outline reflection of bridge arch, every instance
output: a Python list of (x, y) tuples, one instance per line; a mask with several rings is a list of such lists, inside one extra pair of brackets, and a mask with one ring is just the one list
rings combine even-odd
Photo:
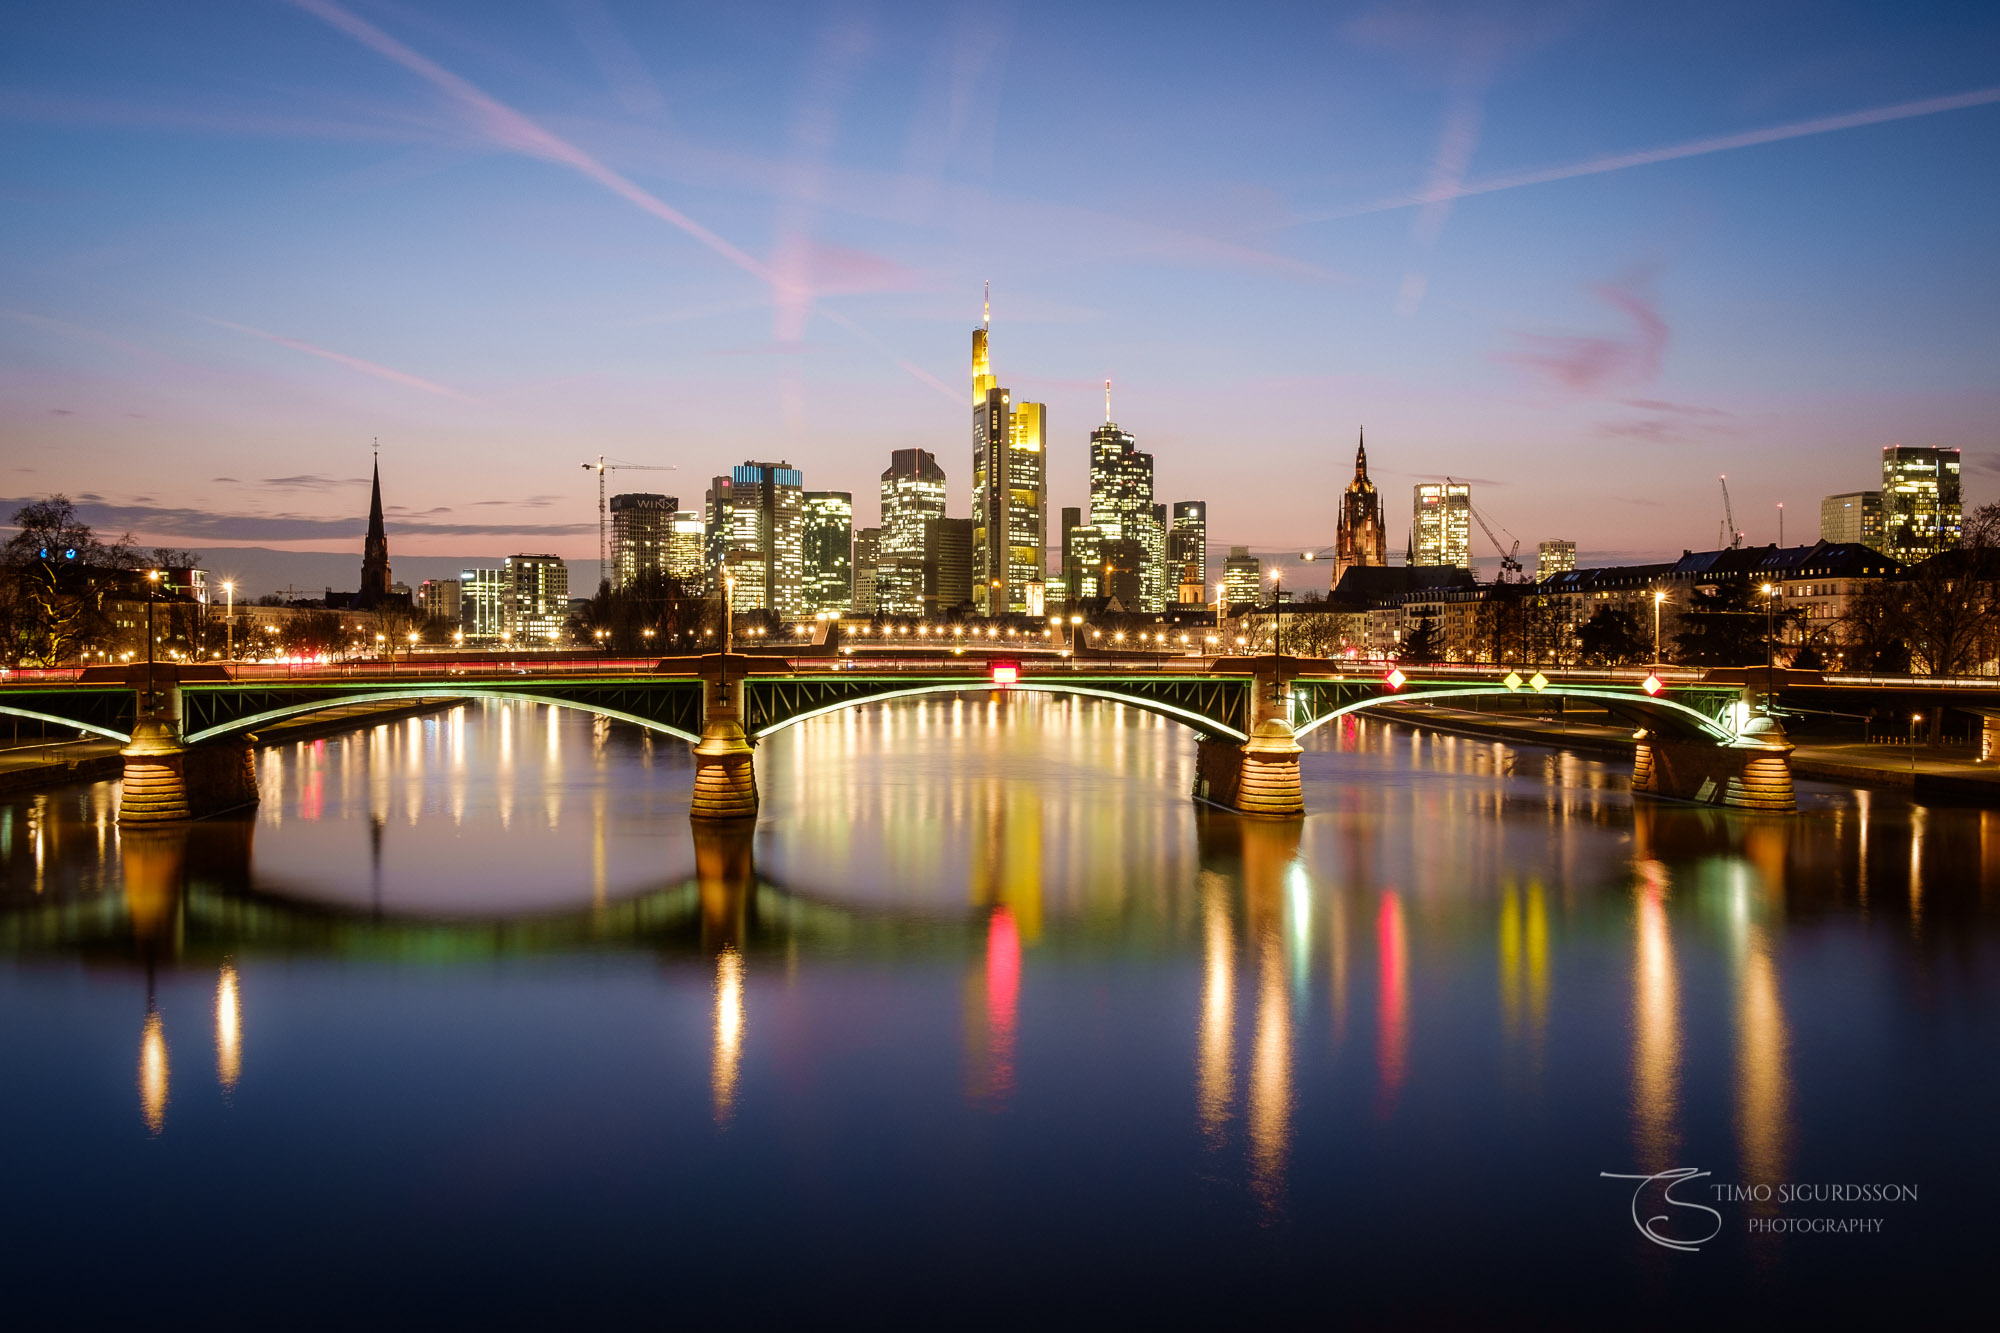
[(801, 722), (845, 710), (894, 700), (937, 694), (984, 693), (999, 689), (1015, 692), (1069, 695), (1107, 700), (1128, 705), (1181, 723), (1206, 736), (1225, 736), (1239, 741), (1248, 740), (1248, 732), (1207, 713), (1165, 698), (1071, 682), (1032, 678), (1001, 687), (988, 680), (964, 680), (893, 686), (869, 692), (857, 692), (800, 707), (788, 708), (748, 731), (752, 739), (760, 740)]
[(595, 697), (604, 691), (550, 691), (482, 685), (451, 686), (426, 685), (397, 689), (372, 688), (367, 691), (271, 701), (275, 706), (222, 718), (185, 735), (184, 743), (191, 745), (252, 730), (273, 722), (314, 713), (387, 701), (434, 702), (490, 700), (565, 708), (628, 722), (646, 729), (692, 742), (700, 741), (699, 697), (696, 693), (693, 726), (677, 725), (678, 719), (648, 716), (632, 707), (618, 707), (613, 700)]
[[(1684, 703), (1662, 697), (1647, 697), (1624, 692), (1551, 684), (1540, 695), (1591, 699), (1606, 704), (1609, 712), (1639, 715), (1649, 721), (1665, 721), (1675, 728), (1725, 745), (1737, 739), (1736, 734), (1717, 720)], [(1499, 685), (1421, 690), (1407, 694), (1372, 694), (1340, 704), (1299, 723), (1295, 731), (1300, 737), (1343, 716), (1390, 704), (1472, 697), (1520, 697), (1518, 693)]]

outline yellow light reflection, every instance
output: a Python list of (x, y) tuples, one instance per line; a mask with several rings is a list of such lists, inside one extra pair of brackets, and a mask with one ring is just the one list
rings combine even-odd
[(1748, 930), (1738, 978), (1737, 1013), (1737, 1124), (1740, 1158), (1746, 1182), (1776, 1182), (1785, 1179), (1789, 1137), (1788, 1033), (1768, 933), (1762, 926), (1753, 926)]
[(1633, 1129), (1638, 1159), (1650, 1171), (1666, 1170), (1673, 1165), (1678, 1146), (1680, 1040), (1677, 986), (1670, 925), (1665, 906), (1668, 884), (1665, 867), (1656, 860), (1640, 863), (1641, 882), (1637, 890), (1634, 976)]
[(742, 956), (731, 946), (723, 949), (717, 958), (714, 997), (712, 1076), (713, 1115), (718, 1126), (727, 1127), (732, 1117), (739, 1073), (740, 1055), (744, 1018)]
[(1290, 1004), (1283, 950), (1279, 940), (1267, 934), (1260, 947), (1259, 994), (1248, 1103), (1252, 1188), (1265, 1208), (1274, 1208), (1280, 1203), (1289, 1148), (1292, 1110)]
[(1220, 1146), (1230, 1113), (1233, 1086), (1234, 936), (1225, 884), (1217, 875), (1204, 874), (1204, 989), (1197, 1055), (1197, 1106), (1199, 1127), (1211, 1146)]
[(162, 1019), (157, 1009), (149, 1008), (143, 1028), (138, 1077), (142, 1117), (150, 1133), (157, 1135), (163, 1131), (169, 1084), (169, 1053), (165, 1039)]
[(232, 1092), (240, 1078), (241, 1058), (241, 1022), (237, 972), (233, 964), (225, 963), (220, 970), (215, 1001), (215, 1032), (218, 1079), (224, 1094)]

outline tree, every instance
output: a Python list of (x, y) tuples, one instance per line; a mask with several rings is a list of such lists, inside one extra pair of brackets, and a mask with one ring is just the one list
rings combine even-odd
[(55, 665), (110, 637), (105, 601), (121, 573), (135, 565), (129, 535), (109, 544), (96, 536), (66, 496), (57, 495), (19, 507), (11, 519), (18, 530), (0, 549), (0, 636), (4, 636), (4, 653), (9, 664)]
[[(602, 643), (608, 652), (669, 655), (717, 647), (721, 636), (723, 610), (719, 599), (705, 596), (700, 589), (661, 570), (646, 570), (618, 589), (602, 588), (570, 622), (571, 638), (589, 647)], [(763, 620), (772, 633), (786, 629), (772, 616)], [(596, 631), (606, 631), (600, 641)]]
[(286, 653), (291, 656), (312, 657), (336, 654), (343, 646), (343, 630), (340, 614), (330, 611), (313, 611), (285, 618), (278, 636)]
[(1580, 657), (1587, 664), (1609, 666), (1628, 665), (1645, 661), (1651, 644), (1642, 631), (1637, 618), (1630, 610), (1601, 606), (1578, 631)]
[(1779, 635), (1798, 618), (1795, 611), (1772, 611), (1746, 582), (1725, 582), (1711, 589), (1695, 589), (1679, 616), (1680, 627), (1675, 635), (1676, 662), (1701, 666), (1760, 666), (1766, 659), (1766, 628)]
[(1900, 674), (1910, 670), (1910, 654), (1904, 592), (1901, 582), (1888, 579), (1871, 580), (1851, 599), (1837, 627), (1844, 665), (1850, 670), (1869, 673)]
[(1442, 655), (1442, 636), (1435, 619), (1429, 612), (1421, 613), (1402, 643), (1397, 657), (1400, 662), (1408, 664), (1426, 664), (1438, 662)]

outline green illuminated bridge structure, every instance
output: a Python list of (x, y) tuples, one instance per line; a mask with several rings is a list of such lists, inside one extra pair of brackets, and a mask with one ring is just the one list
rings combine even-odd
[(1350, 668), (1314, 659), (1269, 656), (1112, 663), (1047, 657), (1007, 663), (804, 661), (738, 654), (665, 660), (647, 669), (597, 671), (579, 663), (445, 665), (354, 675), (334, 671), (250, 677), (216, 666), (92, 668), (73, 681), (0, 683), (0, 711), (119, 740), (125, 763), (119, 818), (126, 823), (172, 822), (253, 803), (258, 799), (251, 753), (255, 729), (284, 720), (381, 703), (441, 704), (456, 700), (505, 700), (580, 709), (682, 739), (693, 745), (697, 771), (690, 815), (697, 821), (750, 819), (757, 813), (756, 743), (788, 726), (841, 710), (899, 698), (1002, 689), (1109, 699), (1177, 720), (1197, 734), (1196, 800), (1249, 815), (1288, 817), (1303, 813), (1299, 737), (1348, 715), (1405, 701), (1467, 701), (1520, 694), (1586, 700), (1635, 725), (1638, 737), (1633, 784), (1636, 791), (1771, 812), (1794, 809), (1788, 742), (1756, 690), (1672, 672), (1677, 678), (1555, 669), (1526, 676), (1506, 668)]

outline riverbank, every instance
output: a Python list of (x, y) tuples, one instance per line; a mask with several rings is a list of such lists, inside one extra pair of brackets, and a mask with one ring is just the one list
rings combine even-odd
[[(2000, 805), (2000, 764), (1982, 760), (1966, 749), (1868, 743), (1808, 743), (1797, 744), (1790, 762), (1795, 778), (1904, 790), (1920, 803)], [(1377, 715), (1409, 725), (1456, 734), (1630, 757), (1637, 746), (1628, 726), (1571, 720), (1559, 721), (1518, 715), (1504, 716), (1412, 703), (1383, 706)]]

